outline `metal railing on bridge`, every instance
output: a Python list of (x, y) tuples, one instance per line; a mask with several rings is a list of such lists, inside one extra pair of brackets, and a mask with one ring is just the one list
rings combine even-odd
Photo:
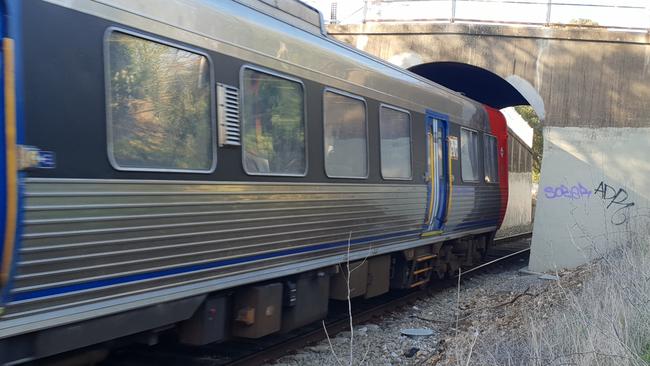
[(324, 14), (331, 13), (330, 22), (335, 23), (386, 22), (447, 22), (500, 23), (549, 26), (577, 24), (581, 26), (615, 28), (647, 31), (650, 27), (650, 0), (644, 0), (340, 0), (330, 2), (331, 8)]

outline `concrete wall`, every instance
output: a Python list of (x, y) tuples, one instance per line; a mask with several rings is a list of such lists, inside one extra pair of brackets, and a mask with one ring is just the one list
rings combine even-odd
[[(427, 63), (448, 61), (470, 64), (493, 72), (517, 87), (531, 103), (544, 105), (533, 105), (548, 126), (603, 127), (648, 127), (649, 105), (645, 102), (650, 99), (650, 33), (613, 32), (597, 29), (582, 29), (531, 27), (515, 27), (469, 24), (391, 23), (369, 23), (358, 25), (341, 25), (328, 27), (330, 35), (374, 55), (404, 67)], [(535, 95), (526, 95), (526, 85), (531, 86), (530, 92)]]
[(506, 213), (501, 227), (497, 235), (498, 237), (512, 235), (529, 231), (531, 229), (532, 213), (532, 173), (520, 172), (509, 172), (509, 198)]
[(622, 244), (636, 237), (648, 237), (650, 233), (650, 128), (606, 128), (596, 129), (573, 127), (567, 128), (549, 127), (544, 130), (545, 144), (541, 178), (537, 202), (530, 269), (536, 271), (547, 271), (576, 266), (601, 254), (612, 246)]
[(508, 185), (509, 196), (507, 210), (502, 224), (496, 236), (503, 237), (532, 231), (532, 150), (533, 130), (513, 108), (506, 108), (501, 111), (506, 119), (509, 130), (508, 157), (509, 166)]

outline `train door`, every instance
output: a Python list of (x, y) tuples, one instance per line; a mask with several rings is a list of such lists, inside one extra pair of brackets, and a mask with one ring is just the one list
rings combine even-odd
[(428, 202), (424, 236), (434, 235), (442, 233), (443, 227), (446, 220), (448, 202), (450, 191), (448, 148), (446, 143), (448, 134), (448, 122), (446, 116), (436, 114), (432, 112), (427, 112), (426, 117), (427, 151), (427, 173), (426, 178), (428, 186)]

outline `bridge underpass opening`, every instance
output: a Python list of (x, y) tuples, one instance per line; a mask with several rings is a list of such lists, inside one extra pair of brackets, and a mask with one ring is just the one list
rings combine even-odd
[(514, 74), (505, 79), (489, 70), (469, 64), (456, 62), (430, 62), (409, 67), (408, 70), (455, 91), (459, 92), (472, 99), (497, 109), (525, 105), (530, 105), (541, 120), (546, 116), (543, 99), (531, 84)]
[[(534, 147), (541, 153), (541, 127), (534, 108), (529, 107), (531, 103), (522, 94), (531, 95), (540, 110), (543, 111), (543, 102), (532, 86), (526, 87), (527, 82), (519, 82), (518, 86), (524, 85), (522, 93), (508, 81), (489, 71), (479, 67), (467, 64), (454, 62), (433, 62), (409, 67), (410, 71), (493, 108), (503, 110), (508, 122), (510, 136), (508, 143), (508, 154), (509, 168), (508, 181), (509, 201), (505, 217), (498, 235), (510, 235), (514, 233), (532, 230), (533, 206), (532, 196), (533, 182), (533, 176), (539, 177), (539, 160), (535, 165), (534, 158), (541, 159), (541, 154), (534, 155)], [(527, 109), (525, 113), (529, 120), (524, 120), (520, 114), (510, 107), (521, 106)], [(533, 166), (536, 171), (533, 175)], [(533, 131), (538, 135), (533, 135)]]
[(497, 75), (489, 71), (479, 67), (467, 64), (455, 62), (433, 62), (410, 67), (409, 71), (431, 80), (452, 90), (462, 93), (472, 99), (497, 109), (520, 105), (528, 105), (529, 103), (520, 92), (504, 79)]

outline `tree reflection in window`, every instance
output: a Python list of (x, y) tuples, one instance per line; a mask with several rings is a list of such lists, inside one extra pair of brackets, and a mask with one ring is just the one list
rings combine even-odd
[(306, 171), (304, 96), (303, 88), (300, 83), (246, 67), (243, 71), (242, 89), (243, 99), (243, 161), (246, 172), (253, 174), (294, 175), (304, 175)]
[(108, 102), (112, 157), (119, 168), (150, 170), (179, 170), (210, 171), (214, 161), (213, 131), (211, 117), (211, 85), (209, 62), (205, 56), (152, 41), (115, 31), (108, 36)]

